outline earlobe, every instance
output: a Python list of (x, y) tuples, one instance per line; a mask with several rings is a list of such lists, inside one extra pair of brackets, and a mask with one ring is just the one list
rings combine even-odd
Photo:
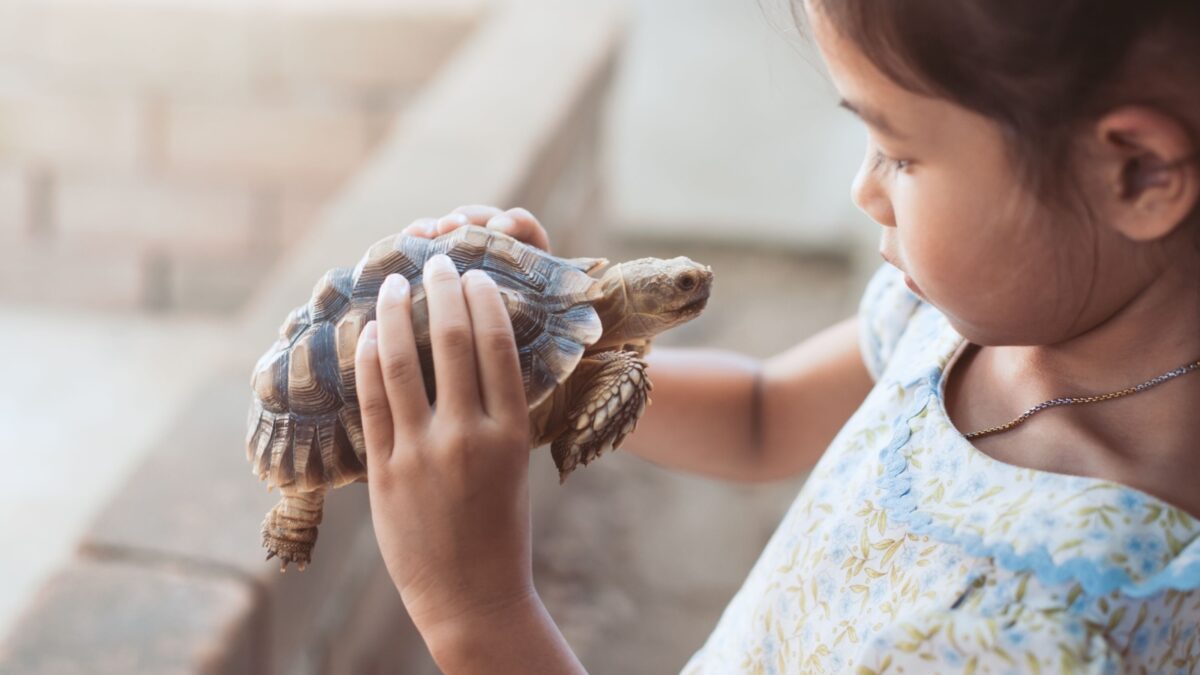
[(1185, 127), (1176, 119), (1157, 110), (1142, 106), (1126, 106), (1109, 112), (1096, 125), (1097, 137), (1110, 188), (1104, 200), (1111, 225), (1130, 240), (1151, 241), (1167, 236), (1192, 212), (1200, 198), (1200, 156)]

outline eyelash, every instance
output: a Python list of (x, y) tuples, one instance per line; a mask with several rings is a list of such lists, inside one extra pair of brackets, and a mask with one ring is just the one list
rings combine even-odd
[(879, 149), (875, 149), (873, 159), (873, 168), (877, 170), (885, 164), (890, 171), (901, 171), (907, 168), (911, 165), (911, 160), (899, 159), (892, 158), (882, 153)]

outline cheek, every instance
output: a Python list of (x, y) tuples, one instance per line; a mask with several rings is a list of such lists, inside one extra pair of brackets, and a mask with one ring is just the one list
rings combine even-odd
[(961, 334), (980, 344), (1008, 344), (1044, 340), (1050, 335), (1065, 329), (1063, 321), (1073, 311), (1076, 293), (1058, 288), (1060, 259), (1056, 255), (1066, 244), (1054, 235), (1054, 223), (1046, 220), (1030, 202), (1008, 198), (997, 199), (976, 183), (973, 189), (952, 181), (930, 182), (896, 194), (899, 247), (909, 273), (929, 301), (947, 315)]
[(961, 283), (963, 275), (977, 265), (981, 254), (995, 246), (996, 230), (985, 219), (977, 194), (930, 171), (927, 175), (913, 176), (897, 182), (892, 199), (897, 221), (896, 233), (902, 258), (910, 275), (934, 301), (946, 291)]

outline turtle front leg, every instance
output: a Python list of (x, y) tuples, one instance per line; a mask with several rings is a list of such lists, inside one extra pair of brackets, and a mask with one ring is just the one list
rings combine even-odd
[(645, 372), (647, 366), (637, 353), (630, 351), (600, 352), (585, 359), (575, 371), (579, 374), (584, 374), (586, 378), (569, 403), (565, 429), (551, 444), (552, 455), (559, 470), (561, 483), (580, 464), (586, 465), (607, 450), (619, 447), (626, 436), (634, 430), (645, 408), (652, 385)]
[(262, 524), (262, 546), (268, 550), (267, 559), (278, 556), (281, 563), (280, 572), (286, 571), (288, 564), (295, 561), (302, 572), (311, 560), (311, 553), (317, 537), (317, 527), (321, 521), (323, 512), (324, 490), (301, 492), (291, 487), (283, 487), (281, 500), (268, 513)]

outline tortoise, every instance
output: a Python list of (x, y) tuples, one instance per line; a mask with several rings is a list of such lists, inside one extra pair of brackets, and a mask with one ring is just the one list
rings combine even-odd
[(447, 253), (459, 270), (482, 269), (496, 281), (512, 322), (530, 415), (530, 436), (534, 448), (548, 443), (562, 483), (575, 468), (616, 447), (635, 429), (652, 389), (643, 358), (654, 335), (698, 316), (708, 300), (713, 276), (711, 269), (683, 257), (670, 259), (644, 258), (610, 266), (605, 258), (560, 258), (491, 229), (466, 225), (433, 239), (397, 234), (374, 243), (354, 268), (332, 268), (315, 284), (310, 301), (289, 313), (277, 339), (256, 363), (251, 379), (253, 398), (248, 421), (247, 454), (257, 478), (281, 489), (282, 498), (266, 515), (261, 532), (268, 559), (279, 555), (283, 572), (292, 561), (302, 570), (310, 560), (327, 490), (366, 479), (368, 471), (362, 425), (355, 392), (354, 357), (359, 333), (374, 316), (378, 290), (387, 274), (402, 273), (411, 283), (414, 332), (430, 404), (436, 400), (426, 301), (421, 279), (424, 262), (434, 254)]

